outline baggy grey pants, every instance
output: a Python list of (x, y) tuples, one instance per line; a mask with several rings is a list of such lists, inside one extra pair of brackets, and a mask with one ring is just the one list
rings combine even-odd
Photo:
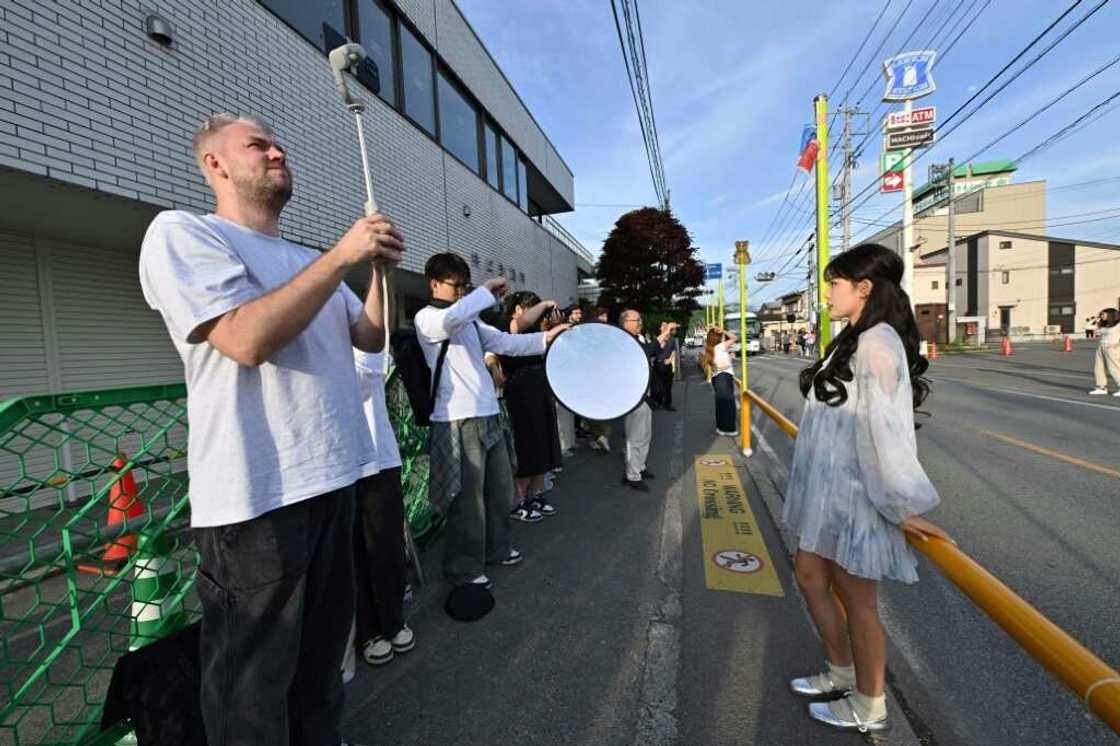
[(483, 419), (473, 418), (463, 422), (461, 429), (461, 490), (446, 507), (446, 530), (443, 566), (445, 577), (454, 584), (465, 584), (484, 573), (485, 563), (496, 564), (508, 556), (510, 549), (509, 531), (511, 510), (514, 496), (513, 474), (505, 441), (501, 438), (488, 447), (483, 442), (480, 431)]
[(641, 479), (641, 472), (645, 469), (652, 436), (652, 412), (648, 404), (643, 401), (638, 407), (625, 418), (626, 448), (626, 478), (631, 481), (637, 481)]
[(575, 430), (575, 421), (574, 414), (557, 401), (556, 406), (558, 430), (559, 434), (561, 449), (564, 453), (574, 448), (576, 443)]
[(1107, 389), (1109, 374), (1120, 387), (1120, 346), (1114, 346), (1110, 347), (1100, 346), (1095, 357), (1095, 383), (1098, 388)]

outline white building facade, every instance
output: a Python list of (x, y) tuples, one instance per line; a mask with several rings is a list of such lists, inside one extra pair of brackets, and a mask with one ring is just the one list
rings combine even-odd
[[(592, 257), (549, 216), (574, 209), (574, 176), (452, 0), (148, 0), (84, 0), (72, 4), (0, 0), (0, 258), (7, 281), (0, 297), (0, 397), (182, 381), (182, 368), (157, 315), (144, 305), (137, 278), (138, 249), (147, 224), (160, 209), (212, 210), (212, 199), (191, 153), (191, 136), (211, 112), (253, 113), (271, 124), (288, 153), (296, 190), (280, 225), (286, 238), (317, 249), (329, 249), (360, 214), (365, 197), (353, 117), (338, 100), (324, 52), (345, 37), (361, 42), (377, 66), (380, 91), (351, 82), (352, 93), (366, 103), (365, 131), (378, 201), (406, 235), (407, 256), (395, 280), (400, 309), (407, 320), (427, 296), (421, 268), (431, 254), (454, 250), (468, 259), (475, 282), (501, 274), (514, 285), (566, 303), (576, 300), (578, 281), (592, 272)], [(167, 38), (150, 36), (153, 23)]]

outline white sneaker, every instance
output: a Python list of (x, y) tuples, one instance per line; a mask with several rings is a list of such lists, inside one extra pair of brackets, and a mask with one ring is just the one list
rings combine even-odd
[(610, 453), (611, 451), (610, 445), (609, 441), (605, 435), (600, 435), (595, 441), (604, 452)]
[(484, 586), (483, 587), (488, 590), (494, 586), (492, 582), (484, 573), (471, 581), (471, 584)]
[(1098, 387), (1088, 393), (1093, 396), (1108, 395), (1107, 389)]
[(367, 641), (363, 644), (363, 657), (367, 663), (374, 666), (378, 666), (386, 664), (392, 660), (394, 656), (394, 648), (391, 642), (383, 637), (379, 636), (375, 638)]
[(391, 638), (390, 643), (394, 653), (404, 653), (412, 650), (415, 646), (415, 634), (406, 624), (398, 633)]

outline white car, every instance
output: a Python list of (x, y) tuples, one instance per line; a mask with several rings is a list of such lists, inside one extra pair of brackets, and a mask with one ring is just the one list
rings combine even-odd
[[(762, 353), (761, 341), (755, 337), (751, 337), (747, 339), (746, 346), (746, 353), (748, 356)], [(740, 351), (740, 341), (736, 341), (728, 345), (729, 352), (735, 354)]]

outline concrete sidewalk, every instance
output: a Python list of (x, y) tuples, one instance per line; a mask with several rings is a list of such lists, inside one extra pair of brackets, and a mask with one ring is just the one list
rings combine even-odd
[[(769, 511), (781, 500), (762, 468), (738, 470), (784, 595), (768, 596), (708, 589), (704, 564), (712, 559), (703, 548), (694, 464), (698, 455), (735, 453), (732, 440), (715, 436), (711, 387), (696, 379), (676, 384), (677, 412), (656, 412), (649, 469), (657, 474), (647, 495), (621, 486), (623, 437), (620, 426), (612, 436), (612, 455), (582, 450), (567, 464), (551, 496), (560, 514), (535, 525), (515, 524), (515, 542), (527, 558), (518, 568), (494, 568), (496, 609), (475, 624), (452, 621), (441, 609), (447, 587), (439, 577), (440, 542), (423, 553), (430, 584), (418, 591), (410, 622), (417, 635), (417, 648), (377, 670), (360, 662), (358, 676), (348, 687), (344, 731), (351, 740), (371, 744), (756, 744), (861, 743), (861, 736), (833, 733), (808, 718), (805, 702), (787, 692), (787, 679), (821, 669), (823, 657), (793, 582), (788, 554), (773, 526)], [(901, 709), (892, 698), (890, 743), (917, 743)]]

